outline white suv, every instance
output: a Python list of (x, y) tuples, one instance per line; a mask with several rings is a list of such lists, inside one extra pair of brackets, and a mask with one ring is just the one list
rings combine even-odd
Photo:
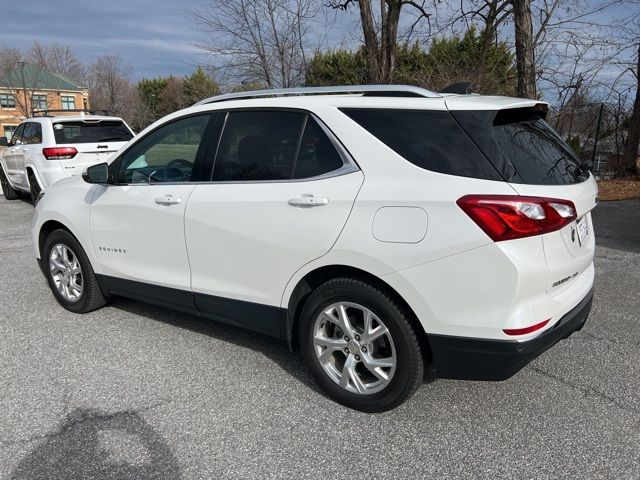
[(414, 87), (370, 86), (250, 92), (215, 97), (164, 118), (141, 133), (109, 163), (90, 167), (84, 176), (58, 182), (37, 206), (32, 232), (36, 256), (58, 302), (70, 311), (82, 313), (102, 307), (111, 295), (120, 295), (261, 332), (299, 347), (314, 378), (331, 397), (350, 407), (365, 411), (382, 411), (399, 405), (419, 387), (427, 371), (443, 378), (505, 380), (550, 346), (582, 327), (590, 310), (594, 277), (594, 237), (590, 211), (596, 205), (597, 187), (593, 177), (545, 122), (546, 105), (534, 100), (435, 93)]
[(29, 193), (34, 203), (38, 200), (39, 196), (60, 179), (73, 175), (80, 175), (89, 166), (104, 162), (134, 136), (131, 129), (121, 118), (97, 115), (85, 115), (84, 111), (79, 111), (77, 116), (48, 116), (55, 111), (43, 111), (41, 115), (26, 120), (18, 126), (8, 144), (6, 138), (0, 139), (0, 143), (7, 146), (0, 155), (0, 182), (5, 198), (11, 200), (17, 198), (20, 191)]

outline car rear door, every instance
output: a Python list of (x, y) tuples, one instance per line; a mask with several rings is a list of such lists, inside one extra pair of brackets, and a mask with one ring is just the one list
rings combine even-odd
[(278, 312), (283, 292), (288, 281), (299, 268), (329, 251), (337, 239), (348, 217), (364, 177), (327, 130), (311, 115), (296, 111), (260, 110), (229, 111), (220, 121), (224, 126), (215, 158), (211, 182), (198, 184), (189, 199), (185, 217), (186, 242), (191, 266), (191, 283), (198, 309), (204, 314), (222, 321), (243, 325), (270, 335), (279, 336)]
[(72, 120), (56, 120), (53, 124), (54, 137), (58, 148), (71, 147), (76, 149), (77, 153), (59, 160), (62, 171), (67, 175), (80, 175), (89, 166), (107, 161), (112, 155), (123, 147), (133, 136), (130, 130), (122, 120), (112, 119), (76, 119)]
[(110, 291), (193, 311), (194, 307), (190, 286), (190, 273), (184, 234), (184, 214), (187, 201), (199, 179), (199, 172), (210, 137), (207, 133), (212, 116), (208, 113), (177, 118), (155, 129), (130, 146), (109, 168), (114, 184), (99, 186), (91, 202), (90, 225), (93, 245), (103, 279)]

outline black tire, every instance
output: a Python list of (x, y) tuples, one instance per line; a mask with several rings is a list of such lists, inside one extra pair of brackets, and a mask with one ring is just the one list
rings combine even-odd
[[(302, 308), (298, 330), (298, 336), (304, 359), (314, 378), (321, 387), (331, 398), (348, 407), (365, 412), (381, 412), (397, 407), (409, 398), (423, 382), (424, 374), (423, 356), (418, 338), (409, 320), (409, 313), (385, 291), (359, 280), (348, 278), (338, 278), (326, 282), (311, 293)], [(324, 309), (337, 302), (349, 302), (358, 304), (368, 309), (384, 322), (395, 346), (396, 360), (395, 373), (387, 385), (379, 392), (367, 394), (352, 393), (341, 386), (325, 372), (316, 354), (313, 339), (315, 321)]]
[(41, 190), (40, 186), (35, 176), (31, 170), (28, 174), (28, 179), (30, 187), (30, 195), (32, 203), (35, 207), (38, 201), (40, 196)]
[[(57, 301), (66, 309), (75, 313), (87, 313), (102, 307), (107, 303), (105, 297), (100, 288), (94, 272), (87, 256), (84, 250), (75, 237), (65, 230), (59, 229), (49, 234), (45, 240), (41, 257), (41, 268)], [(63, 296), (56, 286), (49, 263), (51, 255), (52, 249), (59, 244), (61, 244), (71, 251), (77, 258), (81, 268), (82, 278), (82, 292), (76, 301), (70, 301)]]
[(18, 194), (16, 190), (10, 185), (8, 180), (1, 166), (0, 167), (0, 184), (4, 195), (7, 200), (14, 200), (18, 198)]

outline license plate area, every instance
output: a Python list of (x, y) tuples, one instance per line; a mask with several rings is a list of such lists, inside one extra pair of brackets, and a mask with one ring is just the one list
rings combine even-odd
[(588, 224), (585, 215), (576, 221), (576, 228), (578, 235), (578, 241), (580, 246), (583, 246), (589, 234)]

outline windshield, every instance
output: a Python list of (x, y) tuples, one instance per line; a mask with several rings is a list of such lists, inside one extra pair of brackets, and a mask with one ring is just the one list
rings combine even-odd
[(125, 142), (134, 137), (123, 121), (109, 121), (76, 121), (55, 123), (53, 126), (54, 133), (57, 144), (99, 143), (100, 142)]

